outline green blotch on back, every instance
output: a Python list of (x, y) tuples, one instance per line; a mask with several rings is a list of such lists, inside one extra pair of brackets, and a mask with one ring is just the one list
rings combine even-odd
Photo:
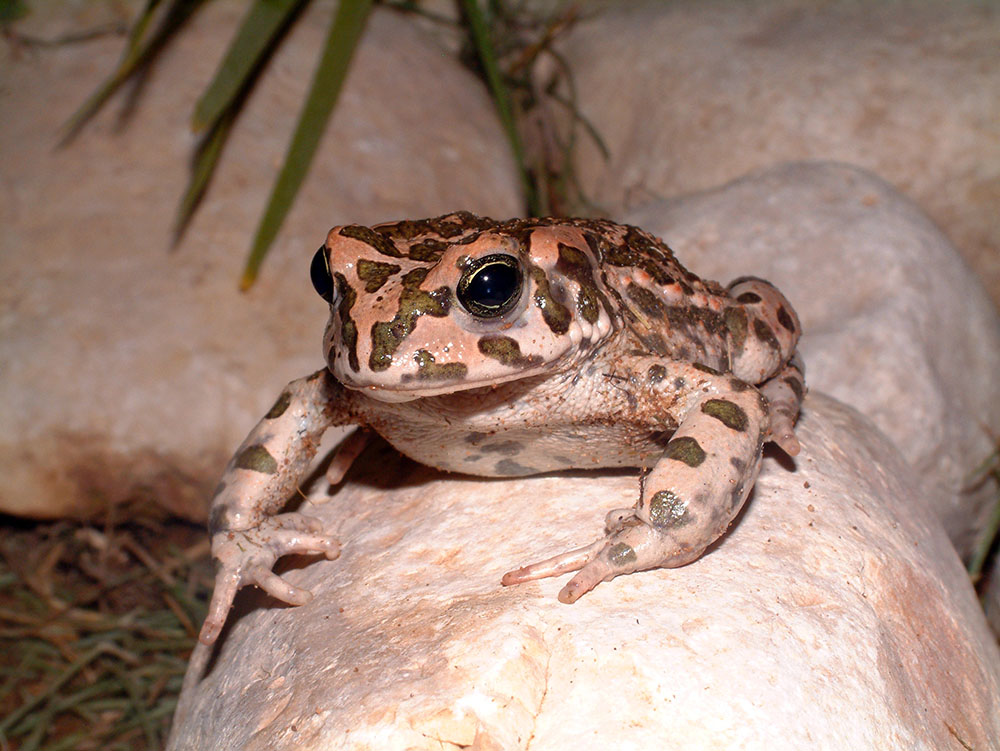
[(715, 418), (731, 429), (740, 432), (746, 432), (749, 420), (744, 410), (736, 404), (730, 401), (722, 399), (711, 399), (704, 402), (701, 407), (702, 412)]
[(637, 305), (639, 310), (647, 317), (658, 321), (662, 321), (666, 319), (668, 311), (666, 306), (655, 293), (648, 289), (634, 283), (630, 283), (626, 289), (627, 296)]
[(695, 438), (688, 436), (682, 436), (673, 439), (668, 445), (664, 453), (664, 457), (682, 462), (691, 467), (697, 467), (705, 460), (706, 456), (705, 452)]
[(265, 474), (276, 474), (278, 469), (277, 461), (274, 458), (264, 446), (259, 444), (255, 444), (246, 448), (239, 452), (235, 458), (235, 466), (239, 468), (254, 471)]
[(341, 228), (339, 232), (341, 236), (357, 240), (366, 244), (372, 247), (378, 252), (383, 255), (399, 258), (403, 257), (403, 254), (389, 238), (367, 227), (359, 225), (350, 225)]
[(743, 349), (748, 333), (748, 320), (746, 312), (742, 308), (734, 307), (726, 308), (724, 315), (724, 323), (729, 332), (731, 344), (734, 351), (739, 352)]
[(442, 240), (428, 239), (415, 244), (411, 246), (408, 253), (409, 257), (413, 260), (424, 262), (437, 262), (448, 246), (447, 242), (441, 241)]

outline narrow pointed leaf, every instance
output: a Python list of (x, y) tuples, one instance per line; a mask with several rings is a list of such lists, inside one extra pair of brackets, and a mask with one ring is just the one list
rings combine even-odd
[(126, 60), (134, 56), (138, 50), (155, 15), (156, 10), (162, 0), (146, 0), (145, 6), (129, 30), (125, 49), (122, 55), (122, 61)]
[[(106, 79), (62, 126), (58, 146), (64, 146), (77, 134), (82, 127), (132, 75), (152, 61), (174, 34), (205, 0), (174, 0), (167, 10), (163, 21), (144, 45), (139, 38), (143, 33), (133, 34), (134, 38), (115, 71)], [(155, 8), (156, 2), (149, 2), (144, 10), (143, 15), (138, 22), (143, 27), (149, 23), (149, 16)]]
[(183, 234), (210, 181), (226, 140), (232, 128), (238, 108), (234, 106), (225, 112), (215, 123), (211, 131), (200, 146), (195, 157), (189, 181), (178, 209), (174, 224), (173, 241), (176, 245)]
[(22, 18), (28, 14), (29, 10), (26, 4), (21, 0), (0, 0), (0, 24), (6, 24)]
[(538, 201), (527, 169), (526, 158), (512, 110), (509, 90), (501, 74), (493, 44), (490, 38), (488, 25), (477, 0), (462, 0), (462, 6), (468, 20), (472, 40), (484, 72), (503, 128), (510, 144), (518, 168), (523, 190), (532, 214), (538, 215)]
[(212, 126), (231, 106), (253, 77), (255, 72), (270, 53), (277, 41), (307, 0), (255, 0), (243, 20), (237, 33), (208, 88), (197, 103), (192, 120), (192, 127), (195, 132), (200, 132)]
[(256, 278), (261, 263), (272, 243), (306, 175), (346, 76), (350, 61), (361, 35), (372, 5), (372, 0), (340, 0), (326, 41), (324, 50), (280, 173), (273, 187), (265, 213), (258, 227), (240, 284), (241, 289), (248, 289)]

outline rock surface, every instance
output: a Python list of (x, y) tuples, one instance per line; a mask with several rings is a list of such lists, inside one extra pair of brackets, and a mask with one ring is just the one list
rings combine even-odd
[[(204, 204), (181, 245), (171, 254), (168, 241), (194, 143), (188, 119), (246, 7), (245, 2), (212, 3), (197, 15), (157, 64), (124, 129), (118, 130), (120, 102), (116, 101), (67, 148), (54, 150), (58, 127), (112, 69), (124, 45), (121, 37), (105, 37), (81, 44), (34, 48), (0, 44), (0, 280), (0, 469), (0, 512), (40, 517), (79, 516), (131, 498), (165, 505), (172, 511), (200, 519), (227, 457), (287, 381), (319, 367), (326, 307), (309, 285), (308, 262), (332, 225), (434, 215), (459, 208), (510, 216), (519, 211), (518, 184), (507, 145), (484, 87), (407, 22), (392, 12), (374, 13), (317, 159), (255, 287), (247, 295), (236, 292), (239, 272), (299, 111), (333, 9), (327, 3), (313, 4), (275, 57), (240, 118)], [(39, 5), (18, 30), (46, 38), (99, 25), (101, 6)]]
[(498, 582), (505, 569), (594, 540), (609, 508), (631, 504), (638, 487), (635, 474), (550, 476), (500, 482), (448, 476), (411, 464), (394, 466), (393, 451), (370, 454), (331, 500), (311, 510), (339, 533), (346, 546), (340, 560), (304, 562), (289, 577), (316, 592), (315, 600), (301, 608), (281, 608), (245, 592), (214, 655), (203, 645), (194, 653), (169, 749), (419, 750), (470, 749), (742, 748), (747, 749), (821, 748), (1000, 749), (1000, 656), (960, 564), (906, 462), (870, 422), (828, 397), (811, 393), (797, 430), (804, 450), (791, 467), (769, 456), (744, 514), (718, 545), (689, 567), (634, 574), (605, 583), (570, 607), (554, 598), (565, 577), (504, 589)]
[(654, 197), (670, 197), (714, 187), (754, 170), (781, 162), (806, 159), (836, 160), (865, 167), (886, 179), (916, 201), (942, 227), (991, 290), (994, 302), (1000, 303), (1000, 44), (1000, 5), (969, 0), (914, 0), (873, 4), (846, 0), (818, 3), (783, 0), (742, 3), (707, 1), (600, 3), (603, 9), (581, 22), (559, 47), (572, 73), (580, 112), (594, 124), (611, 154), (606, 160), (587, 138), (581, 138), (580, 176), (590, 199), (615, 217)]
[(758, 275), (774, 282), (796, 308), (805, 332), (799, 347), (805, 360), (807, 384), (856, 407), (894, 441), (916, 472), (917, 479), (962, 556), (967, 555), (997, 496), (993, 483), (970, 487), (972, 471), (994, 450), (1000, 414), (1000, 319), (980, 284), (943, 235), (916, 206), (883, 181), (864, 171), (836, 164), (802, 163), (774, 167), (713, 190), (676, 200), (651, 203), (625, 218), (665, 238), (685, 264), (697, 274), (725, 282), (743, 275)]

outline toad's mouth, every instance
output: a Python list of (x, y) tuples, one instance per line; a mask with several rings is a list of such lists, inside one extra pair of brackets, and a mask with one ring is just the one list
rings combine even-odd
[(343, 386), (381, 402), (394, 403), (407, 402), (425, 398), (456, 394), (473, 399), (490, 395), (499, 387), (515, 381), (528, 380), (537, 380), (538, 376), (546, 377), (551, 376), (551, 365), (547, 367), (539, 367), (513, 372), (499, 376), (477, 379), (432, 380), (426, 377), (413, 376), (401, 382), (383, 383), (362, 383), (342, 381)]

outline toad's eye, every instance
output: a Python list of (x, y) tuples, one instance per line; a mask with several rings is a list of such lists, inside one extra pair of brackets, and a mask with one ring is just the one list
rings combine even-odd
[(334, 286), (329, 264), (329, 260), (325, 245), (316, 252), (312, 260), (310, 269), (311, 281), (316, 291), (323, 299), (332, 304), (333, 300)]
[(507, 312), (516, 304), (522, 293), (523, 279), (520, 265), (515, 257), (507, 254), (492, 254), (473, 261), (465, 270), (457, 286), (456, 295), (462, 306), (471, 314), (479, 318), (496, 318)]

